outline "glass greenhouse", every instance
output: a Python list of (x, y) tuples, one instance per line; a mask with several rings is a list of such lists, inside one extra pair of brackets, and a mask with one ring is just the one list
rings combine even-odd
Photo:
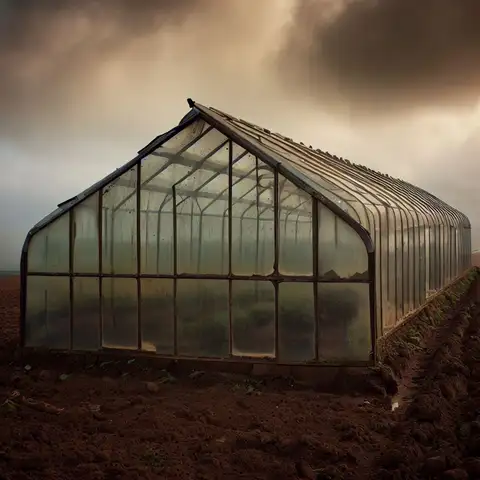
[(164, 357), (239, 360), (285, 364), (312, 363), (346, 365), (374, 363), (376, 340), (424, 302), (431, 293), (443, 287), (469, 267), (471, 260), (470, 224), (466, 216), (420, 188), (311, 147), (189, 100), (190, 111), (176, 127), (153, 140), (134, 159), (79, 195), (63, 203), (29, 232), (22, 252), (22, 292), (21, 337), (23, 346), (75, 351), (126, 350), (156, 353)]

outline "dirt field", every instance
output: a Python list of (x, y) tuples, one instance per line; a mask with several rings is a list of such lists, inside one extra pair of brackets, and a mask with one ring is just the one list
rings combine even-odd
[(479, 279), (452, 312), (436, 329), (426, 330), (414, 354), (405, 363), (397, 398), (399, 407), (392, 413), (392, 400), (380, 392), (369, 396), (353, 392), (351, 396), (340, 396), (291, 387), (285, 382), (275, 383), (237, 377), (195, 373), (189, 378), (177, 379), (163, 371), (132, 369), (114, 363), (95, 365), (85, 369), (22, 362), (16, 354), (19, 292), (18, 278), (0, 280), (0, 479), (183, 479), (400, 479), (433, 478), (456, 479), (480, 478), (480, 284)]

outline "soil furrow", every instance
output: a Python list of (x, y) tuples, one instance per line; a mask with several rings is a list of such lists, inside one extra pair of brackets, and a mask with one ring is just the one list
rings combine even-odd
[(480, 458), (480, 441), (474, 442), (480, 432), (480, 370), (477, 365), (480, 358), (480, 321), (479, 286), (478, 281), (456, 315), (432, 333), (429, 343), (412, 363), (412, 367), (406, 376), (410, 392), (410, 400), (394, 414), (395, 421), (392, 425), (388, 434), (389, 439), (371, 470), (371, 478), (400, 479), (433, 478), (457, 479), (480, 478)]

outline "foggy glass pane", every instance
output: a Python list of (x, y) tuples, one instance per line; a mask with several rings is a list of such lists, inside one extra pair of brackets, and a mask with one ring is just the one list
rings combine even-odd
[(312, 198), (305, 192), (298, 188), (292, 183), (285, 179), (280, 177), (279, 182), (279, 245), (280, 249), (279, 256), (279, 270), (281, 274), (294, 275), (313, 275), (313, 252), (312, 229)]
[(368, 361), (371, 349), (369, 284), (337, 284), (318, 283), (318, 356), (319, 360), (328, 362), (337, 361)]
[(182, 203), (177, 210), (177, 268), (179, 273), (197, 273), (200, 247), (200, 209), (195, 199), (190, 198), (186, 198)]
[(178, 349), (179, 355), (209, 357), (225, 357), (229, 355), (229, 291), (228, 280), (177, 280), (177, 327)]
[(103, 273), (132, 274), (137, 273), (137, 200), (136, 196), (137, 180), (136, 166), (134, 167), (103, 190), (102, 220), (103, 224), (102, 246), (103, 256)]
[(73, 279), (73, 348), (77, 350), (98, 350), (100, 347), (100, 305), (99, 282), (98, 278), (77, 277)]
[(315, 359), (315, 321), (314, 289), (312, 283), (304, 283), (284, 282), (279, 285), (279, 314), (278, 323), (279, 345), (279, 351), (278, 355), (281, 360), (298, 362), (309, 361)]
[[(228, 273), (228, 183), (229, 145), (226, 136), (211, 128), (202, 129), (198, 126), (187, 127), (196, 132), (196, 136), (189, 135), (190, 142), (179, 142), (170, 140), (166, 146), (158, 148), (155, 153), (142, 161), (141, 222), (142, 248), (142, 271), (150, 273), (173, 273), (173, 220), (177, 224), (177, 272), (182, 273)], [(176, 220), (172, 218), (174, 207), (172, 202), (175, 191)]]
[(98, 221), (98, 192), (79, 204), (75, 206), (72, 213), (74, 219), (73, 234), (74, 248), (73, 257), (74, 273), (99, 273), (99, 244)]
[[(226, 137), (213, 130), (200, 141), (195, 152), (200, 152), (204, 156), (198, 158), (198, 164), (191, 174), (177, 184), (177, 231), (178, 273), (210, 273), (215, 274), (228, 273), (228, 170), (230, 150), (228, 144), (221, 146), (226, 141)], [(208, 149), (201, 146), (208, 140), (212, 143)]]
[(397, 222), (399, 222), (400, 215), (398, 211), (391, 208), (387, 208), (388, 222), (388, 240), (386, 248), (388, 252), (387, 273), (387, 277), (386, 304), (384, 304), (383, 319), (383, 323), (384, 333), (394, 326), (398, 317), (397, 306), (397, 293), (396, 284), (398, 280), (397, 265), (397, 251), (396, 244), (397, 240), (396, 236)]
[(53, 222), (35, 234), (30, 241), (28, 252), (28, 268), (29, 272), (43, 272), (48, 273), (52, 272), (61, 273), (69, 273), (69, 213), (65, 213)]
[(122, 278), (102, 278), (103, 324), (103, 347), (119, 349), (137, 349), (138, 345), (138, 320), (137, 283), (136, 279)]
[(255, 281), (233, 281), (232, 286), (232, 320), (233, 336), (232, 355), (262, 358), (275, 356), (275, 291), (271, 282)]
[[(174, 262), (173, 255), (173, 197), (169, 194), (159, 194), (148, 192), (141, 190), (142, 202), (146, 203), (145, 210), (141, 209), (140, 218), (141, 240), (141, 272), (151, 274), (172, 274)], [(155, 202), (155, 207), (151, 204)]]
[(141, 334), (142, 342), (142, 350), (155, 352), (161, 354), (174, 354), (174, 311), (173, 280), (169, 279), (141, 279), (141, 320), (142, 330)]
[(235, 164), (233, 171), (232, 200), (232, 270), (234, 274), (253, 275), (251, 274), (267, 275), (272, 273), (275, 258), (274, 239), (274, 173), (264, 163), (249, 154), (245, 156)]
[(368, 279), (368, 255), (363, 241), (355, 231), (341, 219), (335, 215), (328, 209), (319, 203), (319, 276), (327, 279), (350, 278), (357, 278)]
[(69, 349), (70, 345), (70, 290), (68, 277), (50, 277), (32, 276), (27, 278), (27, 298), (25, 328), (25, 345), (29, 347), (45, 347), (55, 349)]

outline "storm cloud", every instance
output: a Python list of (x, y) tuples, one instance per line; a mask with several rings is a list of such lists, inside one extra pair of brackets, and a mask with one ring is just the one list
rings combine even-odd
[(480, 14), (480, 2), (473, 0), (307, 0), (297, 3), (292, 20), (286, 29), (278, 64), (290, 86), (301, 85), (300, 91), (331, 104), (347, 104), (352, 111), (393, 114), (399, 111), (409, 111), (440, 106), (465, 107), (477, 102), (480, 91), (480, 30), (477, 25)]

